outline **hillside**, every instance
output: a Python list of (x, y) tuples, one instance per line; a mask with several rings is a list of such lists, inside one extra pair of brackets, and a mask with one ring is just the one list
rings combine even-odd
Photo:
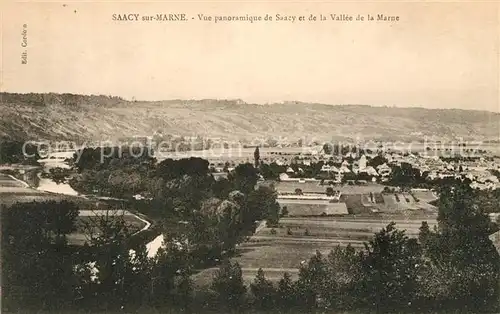
[(256, 137), (285, 137), (292, 142), (305, 137), (319, 140), (357, 138), (384, 140), (422, 140), (424, 136), (435, 136), (441, 139), (460, 137), (467, 139), (498, 139), (500, 132), (500, 114), (483, 111), (455, 110), (434, 110), (419, 108), (374, 107), (362, 105), (342, 105), (336, 106), (320, 104), (292, 102), (266, 105), (247, 104), (240, 100), (175, 100), (151, 102), (139, 101), (128, 101), (118, 97), (98, 96), (87, 96), (67, 94), (22, 94), (0, 93), (0, 137), (23, 139), (75, 140), (79, 141), (115, 139), (126, 137), (151, 135), (159, 131), (164, 134), (192, 136), (196, 135), (249, 140)]

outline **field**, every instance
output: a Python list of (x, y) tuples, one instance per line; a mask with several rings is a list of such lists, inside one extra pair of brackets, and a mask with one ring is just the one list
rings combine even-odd
[[(262, 267), (267, 278), (274, 281), (280, 280), (285, 272), (289, 273), (294, 279), (298, 276), (298, 272), (301, 262), (307, 261), (317, 250), (326, 255), (337, 246), (345, 246), (350, 245), (357, 249), (364, 249), (364, 242), (368, 242), (375, 234), (393, 220), (399, 229), (404, 229), (410, 237), (417, 237), (422, 221), (427, 221), (432, 228), (436, 223), (436, 208), (427, 203), (437, 198), (431, 191), (412, 191), (412, 193), (381, 193), (384, 187), (375, 183), (364, 186), (347, 186), (336, 188), (343, 192), (338, 203), (331, 203), (327, 200), (315, 199), (300, 199), (278, 198), (279, 205), (287, 208), (288, 216), (280, 219), (280, 227), (275, 229), (262, 228), (247, 242), (241, 244), (237, 249), (237, 254), (233, 259), (241, 265), (244, 279), (247, 284), (252, 282), (258, 269)], [(281, 192), (294, 192), (295, 188), (301, 188), (306, 193), (324, 193), (327, 186), (319, 186), (317, 182), (300, 183), (296, 182), (278, 182), (277, 189)], [(217, 268), (209, 268), (193, 276), (196, 285), (201, 287), (209, 285)], [(369, 195), (373, 192), (373, 200)]]
[(0, 173), (0, 205), (5, 205), (9, 206), (16, 202), (20, 201), (24, 201), (26, 202), (43, 199), (50, 199), (50, 197), (44, 193), (35, 189), (29, 188), (29, 186), (23, 182), (14, 178), (14, 177), (4, 174)]
[[(278, 193), (295, 193), (295, 189), (301, 189), (303, 193), (325, 193), (328, 185), (319, 185), (320, 181), (308, 182), (300, 183), (296, 181), (283, 181), (275, 183), (275, 187)], [(333, 186), (333, 190), (340, 190), (342, 194), (350, 195), (355, 194), (360, 194), (379, 193), (383, 190), (384, 186), (379, 184), (370, 183), (366, 185), (353, 185)]]
[(435, 192), (429, 191), (413, 190), (412, 192), (414, 196), (415, 197), (421, 201), (419, 202), (423, 202), (427, 203), (433, 201), (437, 199), (437, 196), (433, 193)]
[(377, 202), (376, 206), (380, 211), (385, 212), (417, 211), (436, 211), (436, 207), (428, 203), (437, 199), (430, 191), (418, 191), (420, 192), (405, 193), (384, 193), (380, 195), (383, 202)]
[[(267, 278), (277, 282), (287, 272), (292, 275), (292, 278), (297, 277), (301, 262), (306, 261), (317, 251), (327, 255), (334, 247), (350, 245), (357, 249), (362, 249), (367, 241), (378, 231), (392, 221), (396, 222), (396, 227), (407, 230), (407, 234), (412, 237), (416, 237), (423, 220), (427, 221), (432, 228), (436, 223), (436, 217), (432, 215), (407, 216), (401, 215), (374, 215), (358, 217), (354, 216), (340, 217), (289, 217), (280, 219), (280, 227), (273, 231), (269, 228), (262, 228), (247, 242), (240, 245), (237, 249), (237, 255), (232, 259), (241, 265), (244, 279), (247, 284), (253, 280), (258, 269), (263, 268)], [(203, 271), (193, 276), (194, 281), (197, 286), (205, 286), (210, 283), (216, 268), (212, 268)]]
[(329, 201), (323, 200), (310, 200), (288, 199), (278, 199), (279, 204), (282, 208), (286, 206), (289, 216), (309, 216), (332, 215), (341, 215), (348, 214), (348, 210), (344, 203), (329, 203)]
[(313, 216), (330, 215), (359, 214), (366, 214), (383, 212), (390, 213), (431, 212), (436, 212), (436, 207), (428, 203), (437, 198), (429, 191), (422, 191), (410, 193), (373, 193), (373, 200), (368, 193), (362, 194), (363, 190), (357, 191), (351, 186), (351, 192), (359, 192), (359, 194), (342, 194), (338, 203), (330, 203), (328, 199), (301, 198), (298, 195), (297, 198), (289, 198), (279, 197), (278, 201), (282, 208), (286, 206), (290, 216)]
[(90, 211), (84, 210), (79, 212), (79, 215), (76, 220), (77, 230), (68, 236), (68, 242), (73, 245), (84, 245), (88, 239), (86, 233), (89, 231), (95, 232), (97, 236), (101, 231), (97, 228), (99, 216), (105, 216), (107, 212), (109, 216), (108, 219), (113, 219), (113, 216), (121, 216), (131, 234), (134, 234), (141, 230), (147, 226), (149, 227), (149, 224), (138, 217), (127, 211), (117, 211), (113, 212), (109, 211)]

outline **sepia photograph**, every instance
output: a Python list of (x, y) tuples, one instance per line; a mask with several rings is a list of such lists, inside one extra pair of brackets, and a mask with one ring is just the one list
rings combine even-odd
[(0, 4), (0, 301), (2, 313), (330, 313), (334, 314), (389, 313), (500, 313), (500, 1), (421, 1), (165, 0), (4, 0)]

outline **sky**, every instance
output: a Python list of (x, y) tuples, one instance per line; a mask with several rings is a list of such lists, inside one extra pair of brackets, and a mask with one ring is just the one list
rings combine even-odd
[[(332, 104), (359, 104), (410, 107), (475, 109), (500, 112), (499, 70), (500, 2), (377, 2), (373, 1), (341, 2), (246, 1), (237, 3), (229, 1), (145, 2), (82, 1), (78, 2), (4, 2), (2, 12), (1, 90), (11, 92), (58, 92), (112, 95), (141, 100), (190, 99), (240, 99), (254, 103), (268, 103), (294, 100)], [(197, 14), (209, 16), (236, 15), (287, 15), (305, 16), (306, 21), (230, 22), (220, 23), (198, 21)], [(134, 22), (112, 21), (112, 14), (136, 13), (141, 16), (162, 13), (185, 13), (189, 18), (184, 22)], [(399, 22), (337, 21), (307, 21), (310, 14), (328, 16), (332, 13), (367, 16), (381, 14), (399, 16)], [(23, 24), (26, 24), (27, 47), (22, 47)], [(27, 64), (21, 64), (21, 53), (27, 50)]]

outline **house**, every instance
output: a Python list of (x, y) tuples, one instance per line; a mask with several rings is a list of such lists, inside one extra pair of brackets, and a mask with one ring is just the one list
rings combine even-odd
[(224, 172), (220, 172), (216, 173), (212, 173), (212, 175), (216, 181), (223, 179), (223, 178), (226, 179), (228, 178), (228, 173)]
[(432, 180), (434, 180), (438, 178), (439, 177), (437, 171), (433, 170), (434, 171), (429, 172), (427, 176), (427, 179)]
[(363, 170), (364, 169), (367, 167), (367, 159), (365, 155), (362, 155), (358, 161), (358, 163), (359, 169)]
[(340, 170), (336, 167), (332, 165), (331, 167), (330, 165), (330, 172), (338, 173)]
[(452, 171), (456, 170), (455, 169), (454, 165), (450, 164), (449, 164), (445, 166), (446, 169)]
[(323, 172), (338, 172), (338, 170), (335, 166), (331, 166), (326, 164), (324, 164), (321, 169), (320, 171)]
[(470, 184), (470, 187), (474, 189), (478, 189), (482, 190), (486, 189), (486, 186), (483, 184), (479, 183), (475, 181)]
[(430, 170), (430, 168), (429, 167), (425, 165), (422, 165), (417, 167), (420, 171), (420, 175), (423, 175), (424, 172), (429, 172)]
[(371, 166), (369, 166), (364, 169), (359, 171), (362, 173), (366, 173), (371, 176), (379, 176), (379, 173)]
[(324, 165), (322, 166), (320, 171), (323, 172), (329, 172), (331, 171), (331, 167), (328, 165)]
[(350, 157), (354, 159), (357, 158), (357, 153), (353, 152), (349, 152), (344, 155), (347, 159), (348, 158)]
[(137, 194), (132, 197), (136, 200), (142, 200), (146, 199), (145, 197), (140, 194)]
[(499, 179), (495, 176), (492, 175), (485, 178), (486, 183), (487, 182), (495, 183), (499, 183)]
[(378, 174), (383, 177), (388, 176), (391, 172), (392, 171), (390, 167), (386, 164), (385, 163), (383, 164), (378, 166), (377, 169)]
[(291, 179), (288, 174), (284, 173), (281, 173), (279, 176), (280, 181), (290, 181)]
[(358, 174), (360, 172), (360, 168), (356, 165), (353, 165), (351, 171), (356, 174)]
[(349, 173), (351, 172), (348, 167), (343, 165), (339, 170), (340, 173)]
[(335, 178), (334, 182), (337, 183), (341, 183), (342, 181), (343, 176), (341, 172), (337, 172), (335, 176)]
[(275, 159), (275, 163), (279, 166), (281, 166), (285, 165), (285, 162), (283, 160), (279, 159), (277, 159), (276, 161)]

